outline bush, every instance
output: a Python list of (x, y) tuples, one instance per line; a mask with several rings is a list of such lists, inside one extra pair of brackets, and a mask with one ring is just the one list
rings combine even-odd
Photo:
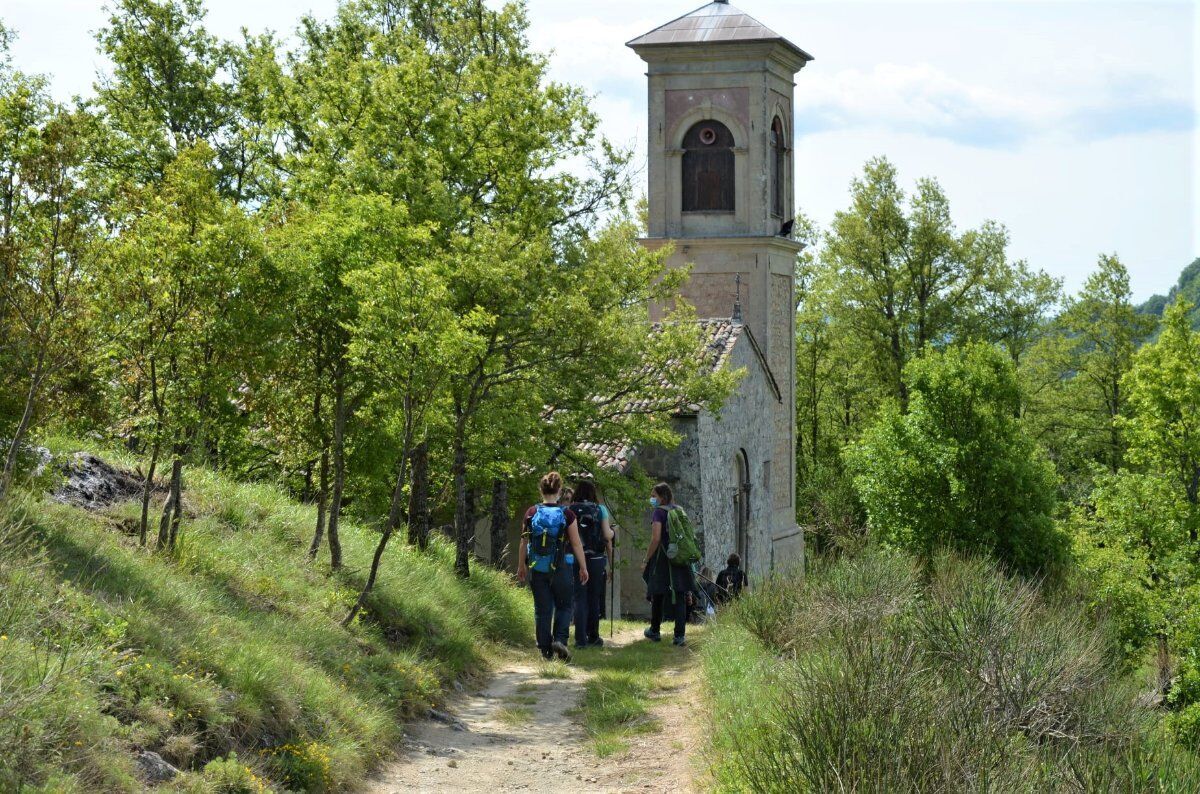
[[(1104, 630), (1087, 624), (1076, 603), (1056, 603), (1030, 583), (1009, 578), (990, 563), (941, 553), (924, 572), (906, 555), (869, 548), (861, 556), (818, 565), (805, 581), (777, 582), (740, 600), (720, 618), (702, 650), (707, 695), (712, 714), (710, 773), (720, 791), (964, 791), (1195, 790), (1200, 781), (1200, 761), (1165, 742), (1153, 711), (1138, 696)], [(766, 603), (789, 603), (787, 620), (768, 624), (758, 619)]]
[(909, 364), (904, 375), (911, 397), (907, 413), (894, 408), (883, 415), (847, 453), (847, 461), (874, 534), (883, 542), (926, 556), (945, 546), (975, 552), (986, 551), (1025, 574), (1056, 569), (1066, 560), (1067, 542), (1054, 523), (1056, 476), (1048, 458), (1025, 433), (1016, 417), (1022, 400), (1017, 378), (1010, 360), (987, 344), (930, 352)]

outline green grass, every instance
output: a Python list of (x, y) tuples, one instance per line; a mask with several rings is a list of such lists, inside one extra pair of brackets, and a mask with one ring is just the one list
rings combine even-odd
[[(650, 714), (653, 700), (679, 687), (679, 682), (665, 676), (665, 669), (679, 664), (681, 654), (691, 654), (690, 650), (676, 648), (668, 642), (653, 643), (647, 640), (639, 640), (626, 647), (618, 648), (584, 649), (576, 654), (575, 664), (593, 673), (586, 683), (579, 712), (597, 755), (604, 758), (627, 750), (629, 736), (658, 732), (660, 725)], [(700, 632), (694, 632), (688, 639), (693, 643)]]
[(727, 609), (709, 632), (701, 652), (709, 734), (705, 759), (715, 791), (1138, 791), (1190, 792), (1200, 790), (1200, 759), (1165, 739), (1160, 714), (1143, 704), (1144, 683), (1129, 673), (1099, 627), (1088, 624), (1079, 605), (1047, 596), (1036, 587), (1007, 577), (985, 561), (944, 556), (923, 569), (905, 555), (869, 550), (861, 556), (816, 564), (806, 580), (771, 580)]
[(497, 710), (495, 714), (497, 720), (503, 723), (514, 726), (526, 725), (532, 722), (533, 718), (533, 712), (530, 707), (522, 705), (508, 705)]
[(338, 625), (356, 594), (377, 535), (355, 524), (342, 524), (347, 574), (331, 575), (325, 563), (309, 564), (304, 555), (315, 514), (269, 486), (237, 484), (191, 468), (185, 473), (185, 522), (174, 554), (143, 550), (123, 529), (136, 521), (139, 506), (129, 502), (95, 514), (24, 493), (0, 512), (0, 712), (0, 791), (24, 786), (59, 791), (138, 791), (132, 758), (134, 748), (153, 750), (188, 772), (176, 785), (182, 790), (215, 790), (218, 781), (253, 776), (296, 791), (340, 790), (354, 787), (398, 741), (401, 723), (437, 700), (448, 682), (482, 671), (492, 644), (524, 641), (532, 632), (529, 598), (497, 572), (478, 568), (467, 582), (452, 575), (453, 549), (436, 539), (429, 553), (420, 555), (398, 540), (388, 550), (378, 586), (364, 615), (346, 630)]
[(570, 679), (572, 676), (569, 666), (563, 662), (558, 660), (542, 661), (538, 669), (538, 677), (551, 680), (563, 680)]

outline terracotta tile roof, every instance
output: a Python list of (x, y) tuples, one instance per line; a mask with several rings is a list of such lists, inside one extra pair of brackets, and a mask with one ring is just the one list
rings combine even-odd
[[(705, 343), (697, 354), (709, 372), (715, 372), (727, 361), (745, 328), (744, 324), (726, 318), (698, 320), (698, 324), (704, 331)], [(637, 450), (627, 443), (616, 441), (599, 443), (587, 442), (578, 445), (577, 450), (594, 458), (601, 468), (620, 471), (627, 469)], [(622, 412), (630, 414), (654, 409), (650, 401), (631, 401), (623, 407)], [(664, 386), (671, 386), (664, 377), (660, 382)], [(698, 412), (701, 406), (692, 406), (691, 411)], [(662, 325), (654, 324), (655, 331), (661, 330)]]
[(813, 60), (810, 55), (748, 14), (725, 2), (712, 2), (630, 41), (626, 45), (634, 48), (657, 45), (760, 41), (780, 41), (807, 60)]

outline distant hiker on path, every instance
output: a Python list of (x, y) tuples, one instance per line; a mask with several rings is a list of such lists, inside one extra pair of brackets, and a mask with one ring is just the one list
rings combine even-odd
[(727, 567), (718, 574), (716, 582), (716, 594), (718, 603), (726, 603), (740, 595), (744, 589), (748, 589), (749, 583), (748, 576), (740, 569), (741, 561), (740, 556), (736, 553), (731, 553), (727, 561)]
[(603, 646), (603, 641), (600, 635), (600, 623), (607, 584), (614, 535), (608, 510), (604, 505), (599, 504), (595, 484), (589, 481), (582, 481), (577, 484), (570, 509), (576, 517), (586, 562), (588, 577), (575, 585), (574, 606), (575, 634), (576, 647)]
[[(543, 502), (529, 508), (525, 516), (522, 538), (519, 548), (517, 576), (523, 583), (528, 577), (534, 601), (537, 646), (546, 660), (555, 655), (566, 662), (572, 658), (567, 646), (572, 618), (573, 606), (575, 560), (585, 560), (576, 517), (573, 511), (559, 504), (563, 482), (559, 472), (551, 472), (541, 478), (539, 487)], [(589, 580), (587, 566), (582, 564), (579, 568), (579, 581), (586, 585)], [(565, 548), (569, 540), (571, 553)]]
[(651, 625), (644, 633), (647, 638), (657, 642), (661, 639), (660, 631), (667, 601), (673, 606), (674, 630), (674, 645), (685, 646), (687, 616), (686, 599), (694, 586), (691, 565), (699, 559), (693, 530), (685, 512), (674, 503), (672, 489), (665, 483), (659, 483), (652, 489), (650, 503), (653, 510), (651, 518), (651, 538), (644, 565), (643, 578), (647, 585), (647, 596), (651, 603)]

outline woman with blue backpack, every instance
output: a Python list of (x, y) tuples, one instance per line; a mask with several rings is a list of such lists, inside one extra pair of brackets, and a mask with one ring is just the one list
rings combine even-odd
[(643, 577), (647, 585), (647, 595), (651, 605), (651, 623), (644, 633), (645, 637), (656, 642), (661, 640), (660, 629), (668, 604), (673, 608), (674, 630), (674, 645), (686, 646), (687, 605), (685, 600), (694, 587), (694, 579), (691, 566), (699, 557), (691, 524), (682, 508), (674, 504), (672, 488), (664, 482), (653, 486), (650, 499), (652, 510), (650, 543), (644, 563)]
[[(519, 545), (517, 576), (523, 583), (528, 578), (534, 600), (537, 646), (546, 660), (556, 655), (564, 661), (570, 661), (571, 655), (566, 645), (573, 616), (573, 605), (575, 560), (585, 560), (576, 517), (571, 509), (559, 504), (563, 483), (559, 472), (550, 472), (538, 483), (543, 502), (532, 507), (526, 512), (522, 540)], [(587, 565), (578, 565), (579, 581), (586, 585), (589, 579)]]
[(583, 565), (588, 569), (588, 579), (576, 584), (574, 597), (575, 643), (577, 648), (603, 646), (603, 640), (600, 636), (600, 623), (609, 574), (609, 563), (614, 535), (609, 512), (605, 506), (598, 503), (597, 490), (594, 483), (588, 480), (578, 482), (570, 508), (576, 517), (585, 558)]

